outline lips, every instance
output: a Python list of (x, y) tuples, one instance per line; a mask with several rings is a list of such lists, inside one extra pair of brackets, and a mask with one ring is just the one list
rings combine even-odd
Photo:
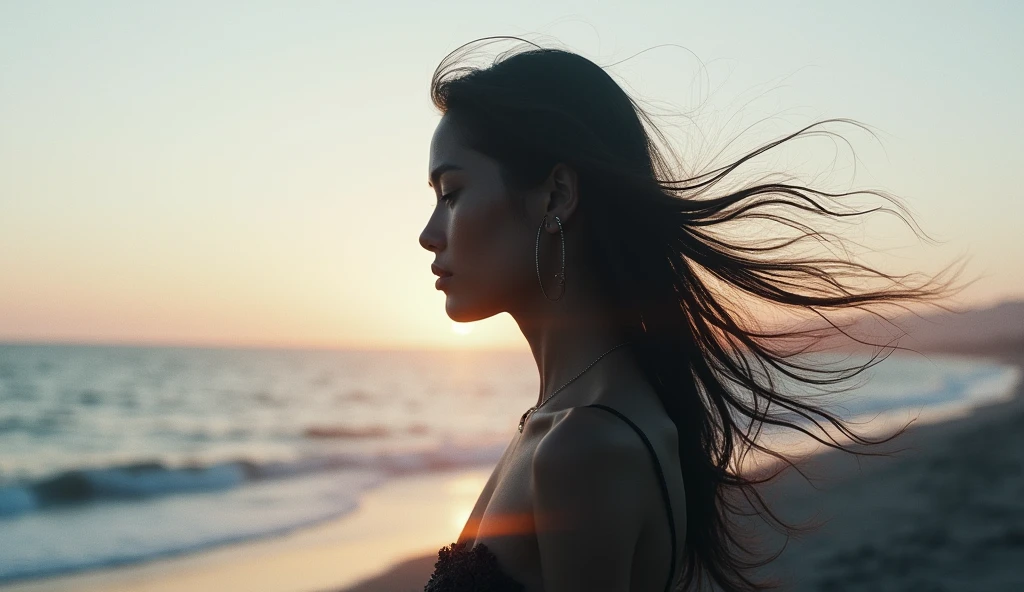
[(450, 280), (452, 273), (445, 269), (440, 267), (433, 263), (430, 268), (435, 275), (439, 276), (435, 282), (435, 289), (441, 290)]

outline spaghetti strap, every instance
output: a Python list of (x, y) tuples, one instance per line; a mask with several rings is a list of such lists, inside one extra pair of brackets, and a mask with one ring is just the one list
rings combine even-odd
[(660, 483), (662, 496), (665, 504), (670, 530), (672, 551), (670, 568), (665, 588), (666, 592), (670, 592), (675, 569), (677, 546), (677, 540), (674, 517), (672, 510), (667, 483), (658, 458), (654, 448), (645, 434), (637, 425), (619, 411), (602, 404), (592, 404), (584, 406), (603, 409), (617, 416), (632, 428), (640, 437), (647, 448), (654, 462), (656, 472)]

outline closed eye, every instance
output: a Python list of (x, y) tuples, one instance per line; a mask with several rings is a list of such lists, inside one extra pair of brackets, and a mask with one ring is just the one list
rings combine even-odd
[(454, 191), (452, 191), (447, 194), (440, 196), (439, 201), (448, 201), (454, 198), (454, 197), (458, 192), (458, 190)]

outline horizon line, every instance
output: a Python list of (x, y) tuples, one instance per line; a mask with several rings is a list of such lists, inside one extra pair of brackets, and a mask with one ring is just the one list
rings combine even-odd
[(388, 346), (373, 344), (363, 346), (347, 344), (283, 344), (261, 343), (207, 342), (173, 341), (102, 340), (15, 338), (0, 337), (0, 347), (11, 346), (20, 346), (31, 347), (35, 346), (100, 347), (123, 347), (181, 349), (250, 350), (330, 351), (345, 352), (411, 352), (434, 351), (512, 353), (529, 353), (529, 348), (489, 347), (472, 347), (433, 346), (421, 344), (397, 344)]

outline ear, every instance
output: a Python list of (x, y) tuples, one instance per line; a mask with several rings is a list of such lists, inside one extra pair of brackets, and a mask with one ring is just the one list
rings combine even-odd
[(559, 232), (558, 224), (554, 221), (555, 215), (564, 226), (570, 220), (578, 205), (579, 197), (577, 173), (573, 168), (563, 163), (558, 163), (553, 167), (545, 184), (549, 196), (545, 213), (549, 221), (548, 232)]

